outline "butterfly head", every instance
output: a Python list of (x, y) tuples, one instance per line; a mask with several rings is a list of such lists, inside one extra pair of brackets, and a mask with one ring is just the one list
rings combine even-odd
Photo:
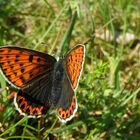
[(60, 58), (60, 60), (63, 60), (65, 57), (65, 55), (62, 55)]

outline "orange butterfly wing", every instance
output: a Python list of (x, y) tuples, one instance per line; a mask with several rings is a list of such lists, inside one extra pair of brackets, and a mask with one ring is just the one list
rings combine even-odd
[(0, 65), (2, 74), (3, 74), (9, 83), (18, 88), (22, 88), (30, 84), (32, 80), (36, 79), (39, 76), (45, 74), (43, 73), (48, 73), (52, 70), (56, 60), (55, 58), (47, 54), (46, 54), (32, 50), (11, 46), (8, 46), (0, 48)]
[(23, 115), (27, 114), (29, 118), (40, 117), (42, 115), (46, 114), (50, 107), (49, 105), (47, 106), (46, 106), (34, 98), (33, 98), (22, 90), (19, 90), (19, 92), (15, 94), (14, 102), (17, 110), (19, 111), (20, 115)]
[(82, 69), (84, 61), (85, 49), (84, 45), (78, 44), (80, 45), (78, 45), (73, 49), (70, 51), (66, 57), (66, 69), (68, 76), (74, 90), (76, 87), (77, 87), (80, 76)]

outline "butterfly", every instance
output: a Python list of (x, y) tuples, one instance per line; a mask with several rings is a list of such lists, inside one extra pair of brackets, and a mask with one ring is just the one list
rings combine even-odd
[(78, 84), (84, 62), (85, 50), (85, 45), (79, 44), (71, 50), (64, 56), (57, 61), (53, 56), (44, 53), (29, 49), (12, 46), (5, 46), (0, 48), (0, 63), (1, 73), (10, 84), (16, 88), (19, 89), (14, 99), (14, 103), (17, 109), (22, 116), (27, 114), (29, 118), (32, 118), (44, 115), (51, 108), (55, 108), (57, 116), (61, 122), (67, 122), (73, 118), (77, 110), (77, 102), (75, 93), (74, 93)]

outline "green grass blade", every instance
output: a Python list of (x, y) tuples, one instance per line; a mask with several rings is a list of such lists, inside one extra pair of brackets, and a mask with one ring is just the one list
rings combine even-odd
[(48, 36), (48, 35), (51, 30), (55, 25), (55, 24), (63, 13), (67, 6), (64, 6), (58, 15), (53, 21), (51, 25), (50, 25), (48, 29), (44, 34), (42, 37), (41, 39), (40, 37), (40, 40), (36, 45), (34, 48), (35, 49), (41, 44), (46, 36)]
[(76, 11), (75, 11), (72, 18), (71, 23), (68, 29), (64, 35), (64, 36), (61, 42), (60, 47), (61, 49), (59, 53), (58, 51), (59, 56), (62, 56), (67, 50), (68, 52), (68, 47), (70, 43), (72, 33), (74, 26), (76, 22), (77, 15)]

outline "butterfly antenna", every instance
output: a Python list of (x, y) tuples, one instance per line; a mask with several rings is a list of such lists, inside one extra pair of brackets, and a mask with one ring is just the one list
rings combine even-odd
[(9, 87), (4, 87), (6, 88), (0, 88), (0, 93), (6, 90), (7, 92), (9, 89)]
[(92, 35), (82, 44), (86, 45), (90, 42), (94, 40), (95, 36), (95, 34)]

